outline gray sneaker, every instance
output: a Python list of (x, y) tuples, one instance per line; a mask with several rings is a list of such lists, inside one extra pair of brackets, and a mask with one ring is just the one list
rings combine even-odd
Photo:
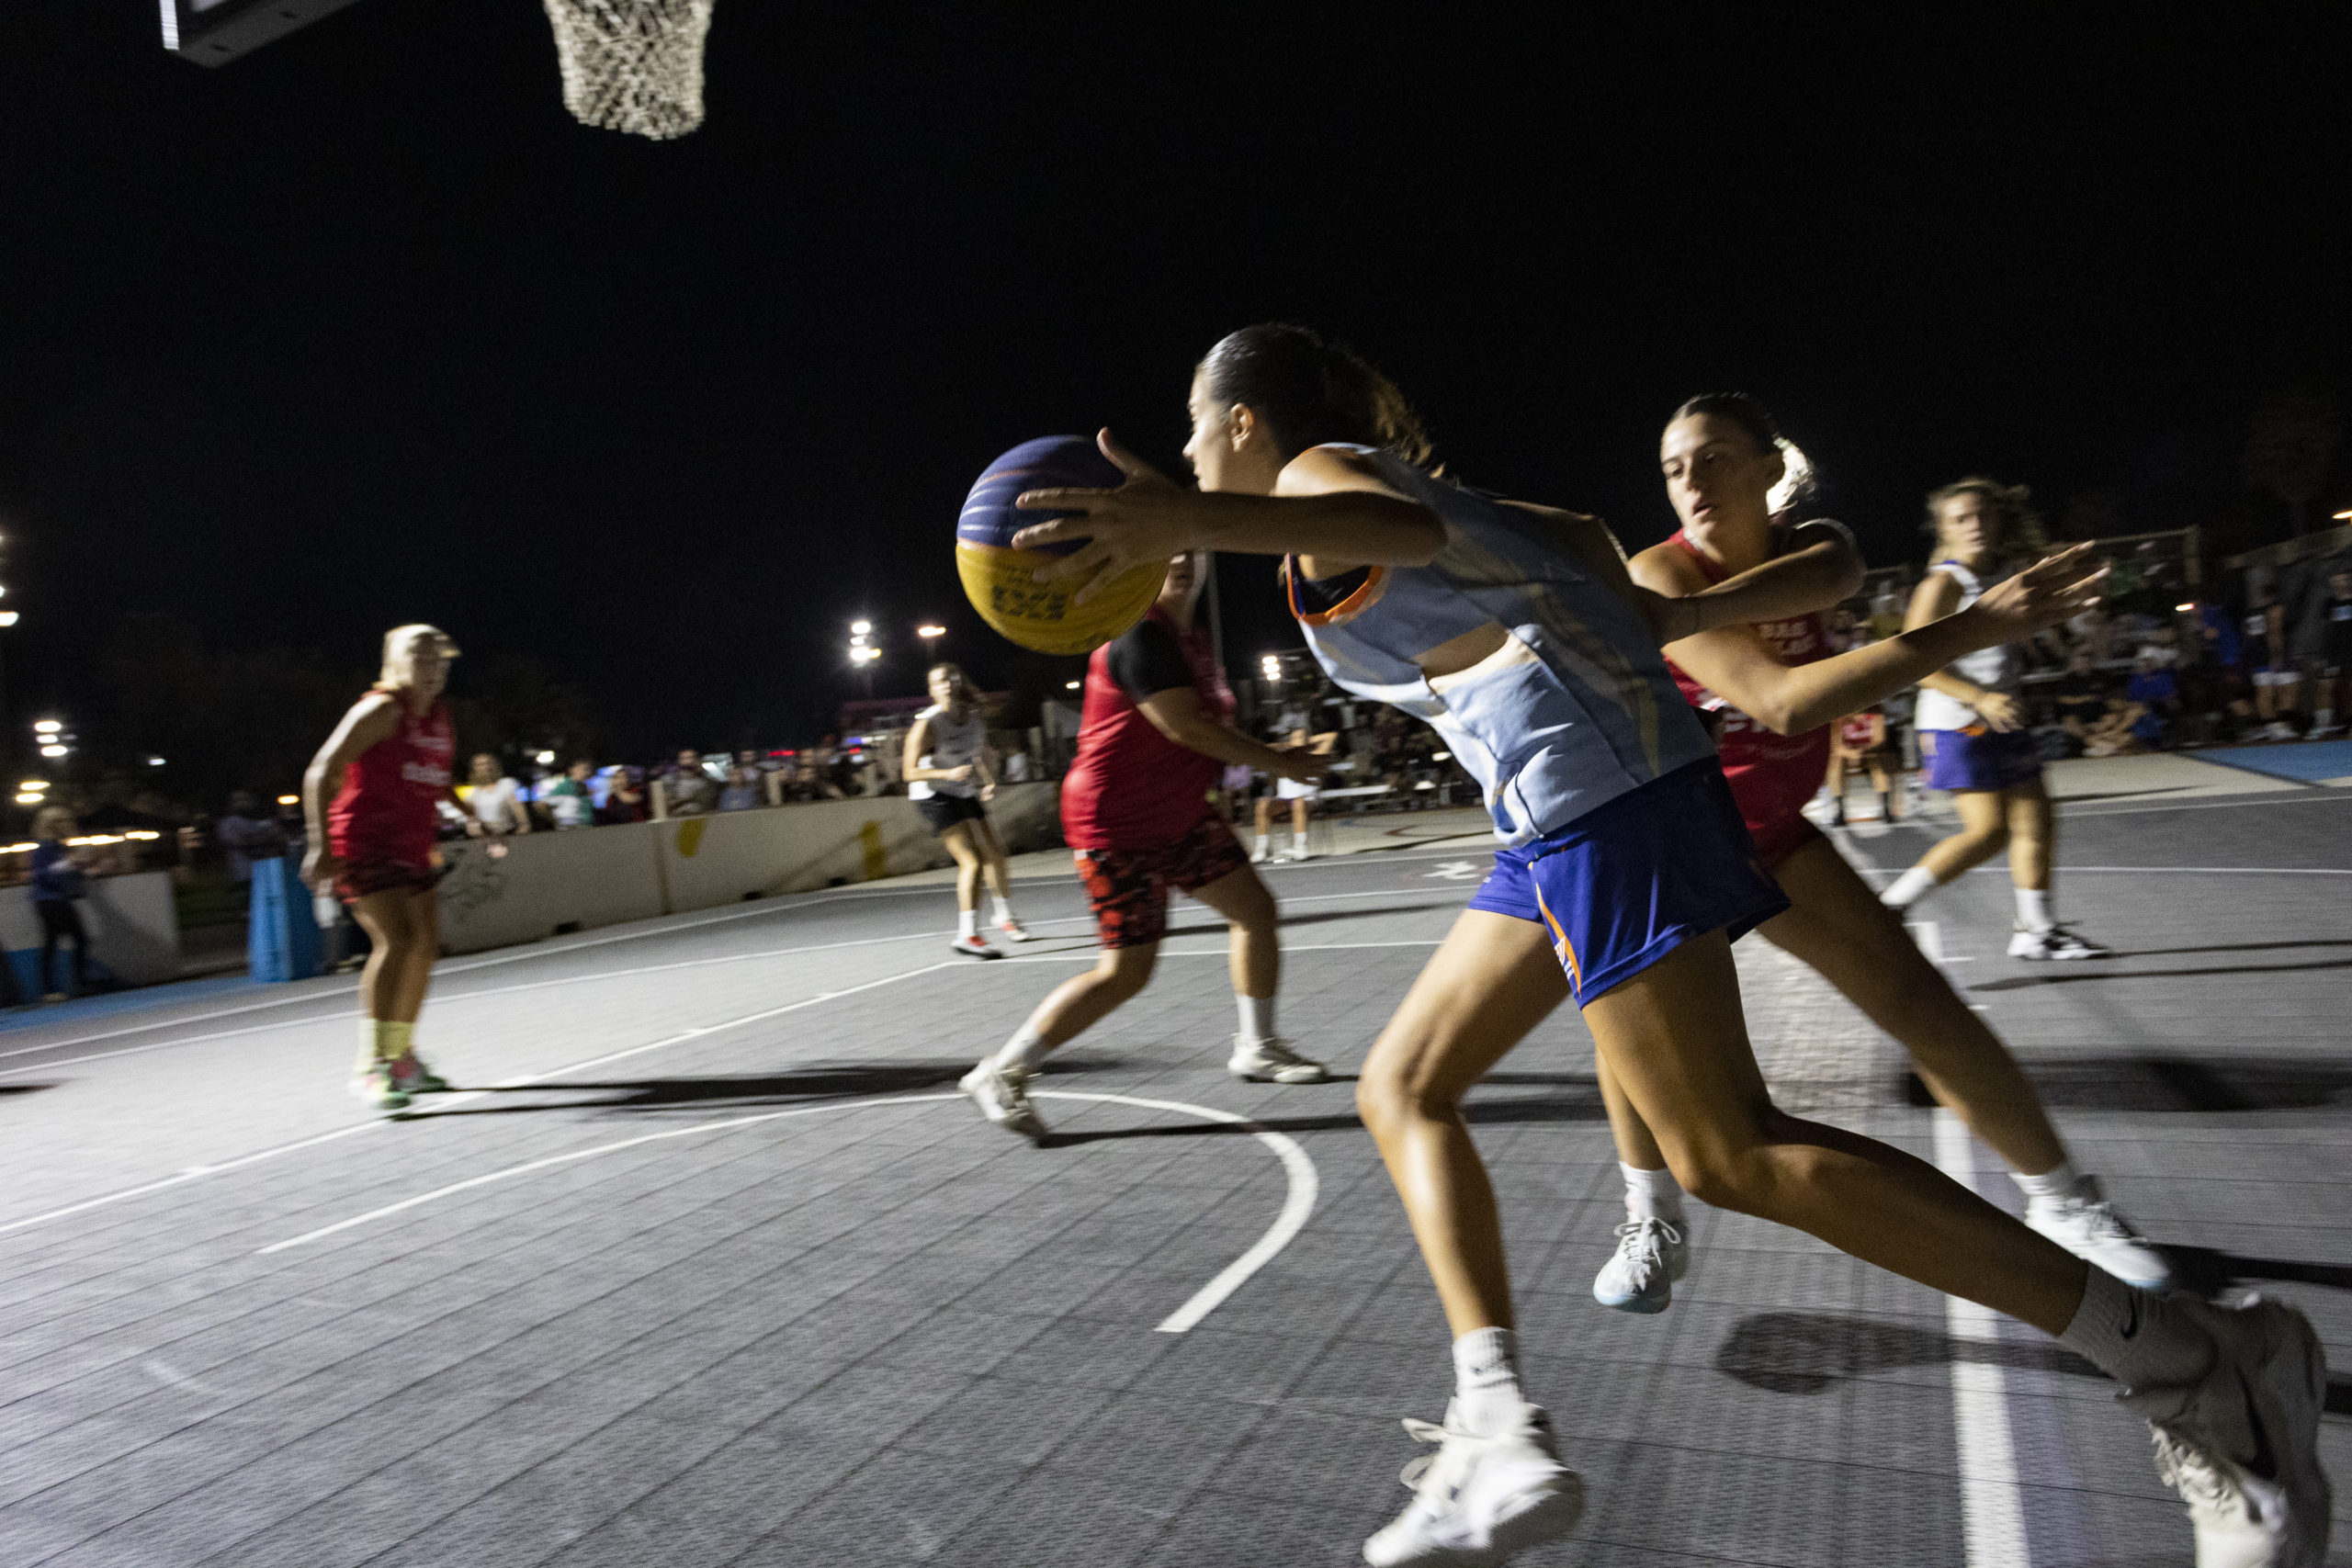
[(2195, 1533), (2199, 1568), (2321, 1568), (2326, 1555), (2331, 1525), (2331, 1487), (2316, 1451), (2327, 1382), (2324, 1352), (2307, 1319), (2291, 1306), (2252, 1295), (2233, 1309), (2175, 1294), (2169, 1303), (2208, 1328), (2218, 1348), (2217, 1364), (2193, 1387), (2126, 1392), (2122, 1399), (2152, 1420), (2159, 1474), (2186, 1502)]
[(1026, 1088), (1027, 1074), (1024, 1070), (1001, 1067), (991, 1056), (981, 1061), (959, 1081), (959, 1089), (970, 1096), (984, 1116), (992, 1123), (1035, 1141), (1046, 1135), (1046, 1128), (1029, 1100)]

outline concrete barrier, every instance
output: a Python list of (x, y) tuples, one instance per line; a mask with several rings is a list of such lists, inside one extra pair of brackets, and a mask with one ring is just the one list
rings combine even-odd
[[(440, 847), (451, 868), (440, 890), (443, 947), (457, 953), (543, 939), (553, 934), (923, 870), (947, 859), (912, 804), (900, 795), (810, 803), (648, 823), (447, 843)], [(1057, 784), (1042, 783), (1003, 786), (989, 807), (991, 818), (1015, 852), (1058, 843)]]
[[(168, 872), (156, 871), (88, 878), (88, 896), (78, 904), (86, 933), (94, 973), (108, 974), (125, 984), (155, 984), (178, 977), (181, 953), (171, 878)], [(0, 888), (0, 942), (28, 996), (41, 994), (36, 976), (42, 929), (25, 885)], [(56, 964), (61, 984), (68, 974), (69, 957), (61, 950)]]

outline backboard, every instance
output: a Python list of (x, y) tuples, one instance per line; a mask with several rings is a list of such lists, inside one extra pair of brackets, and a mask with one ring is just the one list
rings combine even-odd
[(205, 66), (221, 65), (351, 4), (355, 0), (159, 0), (164, 48)]

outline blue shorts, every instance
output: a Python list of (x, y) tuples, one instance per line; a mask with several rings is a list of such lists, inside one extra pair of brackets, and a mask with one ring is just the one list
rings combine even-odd
[(1973, 728), (1962, 730), (1919, 729), (1917, 734), (1924, 768), (1923, 786), (1944, 791), (2000, 791), (2030, 784), (2040, 778), (2042, 766), (2035, 741), (2028, 731), (1994, 732), (1988, 729)]
[(1520, 848), (1497, 851), (1493, 871), (1467, 907), (1540, 923), (1549, 930), (1579, 1008), (1664, 957), (1688, 939), (1723, 928), (1734, 941), (1791, 905), (1774, 878), (1757, 862), (1753, 844), (1716, 759), (1693, 762), (1601, 806), (1559, 831)]

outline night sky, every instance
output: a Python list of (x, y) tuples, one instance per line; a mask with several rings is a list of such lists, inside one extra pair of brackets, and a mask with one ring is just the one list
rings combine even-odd
[[(1914, 553), (1921, 492), (1969, 470), (2029, 481), (2052, 512), (2091, 492), (2125, 525), (2177, 526), (2232, 492), (2247, 407), (2290, 385), (2344, 392), (2352, 330), (2351, 111), (2339, 7), (2074, 8), (1874, 7), (1830, 26), (1786, 7), (1648, 8), (1635, 24), (1593, 22), (1581, 7), (902, 5), (877, 0), (718, 0), (704, 130), (667, 144), (579, 127), (561, 108), (549, 29), (535, 0), (368, 0), (218, 72), (163, 53), (152, 0), (17, 1), (0, 11), (0, 208), (8, 314), (0, 340), (0, 519), (8, 528), (13, 698), (67, 701), (110, 615), (169, 611), (220, 646), (289, 645), (362, 665), (383, 626), (430, 618), (477, 654), (537, 652), (589, 690), (628, 750), (811, 737), (850, 686), (840, 648), (856, 614), (898, 635), (876, 690), (916, 690), (915, 621), (944, 616), (950, 652), (993, 682), (1012, 665), (956, 589), (949, 540), (961, 495), (990, 455), (1029, 435), (1109, 424), (1151, 458), (1177, 464), (1189, 367), (1224, 330), (1270, 317), (1306, 321), (1353, 342), (1406, 387), (1455, 471), (1481, 486), (1604, 513), (1634, 548), (1668, 530), (1653, 454), (1662, 417), (1690, 392), (1743, 387), (1772, 404), (1878, 563)], [(1263, 562), (1235, 560), (1223, 576), (1234, 662), (1289, 641)]]

